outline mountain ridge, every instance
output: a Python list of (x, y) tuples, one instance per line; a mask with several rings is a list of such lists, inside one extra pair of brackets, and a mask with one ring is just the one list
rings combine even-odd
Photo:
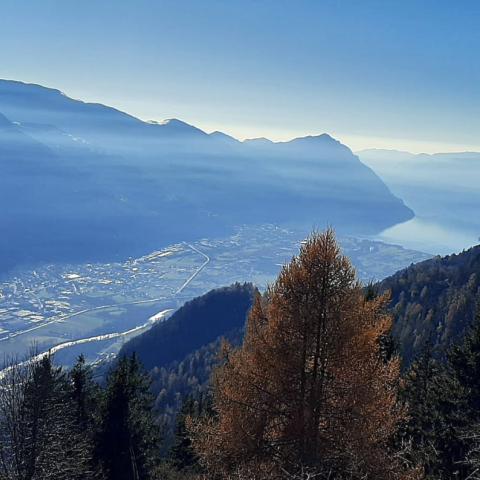
[(223, 138), (228, 137), (235, 140), (240, 143), (251, 144), (259, 142), (277, 145), (285, 145), (300, 142), (320, 141), (332, 143), (349, 148), (327, 133), (313, 134), (295, 137), (288, 140), (276, 141), (264, 137), (252, 138), (248, 138), (244, 140), (240, 140), (231, 135), (221, 131), (214, 131), (209, 134), (200, 128), (187, 122), (177, 118), (171, 118), (159, 121), (155, 120), (151, 120), (145, 121), (134, 115), (132, 115), (119, 108), (110, 106), (100, 102), (89, 102), (74, 98), (68, 95), (59, 89), (51, 87), (47, 87), (39, 84), (7, 79), (0, 79), (0, 100), (2, 93), (2, 87), (14, 85), (16, 89), (20, 88), (19, 92), (25, 88), (34, 92), (42, 92), (62, 98), (69, 102), (80, 104), (84, 106), (90, 106), (114, 112), (130, 120), (142, 125), (153, 125), (161, 127), (175, 126), (176, 127), (188, 127), (193, 130), (206, 136), (216, 137), (219, 133)]
[[(240, 142), (222, 133), (212, 135), (177, 118), (162, 122), (146, 122), (109, 106), (87, 103), (72, 99), (58, 90), (30, 84), (0, 80), (0, 112), (21, 131), (54, 152), (35, 155), (39, 178), (43, 164), (51, 170), (66, 171), (57, 187), (52, 175), (49, 191), (36, 187), (35, 203), (29, 204), (29, 197), (19, 200), (25, 213), (22, 227), (9, 211), (1, 213), (0, 223), (10, 226), (11, 241), (4, 247), (15, 265), (26, 253), (35, 251), (40, 262), (56, 261), (56, 250), (76, 261), (92, 261), (108, 252), (108, 261), (142, 254), (176, 242), (220, 235), (230, 232), (235, 225), (268, 223), (310, 229), (312, 225), (325, 226), (329, 224), (347, 233), (373, 233), (413, 217), (413, 212), (398, 198), (394, 196), (376, 174), (356, 157), (349, 148), (327, 134), (299, 137), (286, 142), (254, 141)], [(63, 216), (57, 218), (52, 241), (33, 242), (34, 234), (47, 238), (48, 234), (43, 219), (61, 211)], [(17, 204), (14, 185), (23, 175), (17, 168), (16, 178), (0, 178), (0, 189), (9, 184), (6, 204)], [(15, 158), (6, 156), (2, 162), (15, 162)], [(23, 174), (27, 178), (31, 174), (26, 167)]]

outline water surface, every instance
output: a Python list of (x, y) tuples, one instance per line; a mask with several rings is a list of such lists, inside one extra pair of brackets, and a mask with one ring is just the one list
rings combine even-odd
[(385, 242), (399, 244), (407, 248), (418, 250), (433, 254), (445, 255), (458, 252), (480, 243), (480, 231), (476, 234), (472, 231), (468, 231), (461, 227), (452, 223), (444, 223), (434, 220), (418, 217), (416, 217), (411, 220), (394, 226), (387, 229), (380, 233), (379, 239)]

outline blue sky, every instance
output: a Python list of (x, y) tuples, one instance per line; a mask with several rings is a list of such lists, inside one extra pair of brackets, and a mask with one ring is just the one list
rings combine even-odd
[(219, 129), (241, 138), (260, 136), (281, 139), (327, 131), (354, 148), (387, 147), (419, 151), (480, 150), (480, 0), (336, 0), (209, 1), (115, 0), (1, 0), (0, 5), (0, 77), (37, 83), (58, 88), (72, 97), (109, 104), (145, 119), (180, 118), (208, 131)]

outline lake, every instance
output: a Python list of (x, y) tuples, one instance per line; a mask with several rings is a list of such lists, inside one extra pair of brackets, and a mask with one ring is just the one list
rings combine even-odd
[(479, 237), (480, 232), (475, 233), (471, 231), (467, 231), (457, 225), (444, 223), (419, 217), (415, 218), (404, 223), (398, 224), (383, 231), (377, 238), (382, 241), (389, 243), (394, 243), (399, 244), (405, 247), (433, 254), (446, 255), (451, 253), (458, 252), (480, 243)]

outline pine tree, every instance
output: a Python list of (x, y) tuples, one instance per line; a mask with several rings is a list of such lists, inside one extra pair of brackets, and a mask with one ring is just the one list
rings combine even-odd
[(135, 355), (131, 357), (124, 357), (120, 359), (113, 371), (109, 374), (100, 424), (100, 430), (97, 437), (96, 459), (103, 467), (107, 479), (114, 480), (148, 480), (151, 476), (157, 457), (159, 442), (158, 430), (152, 412), (153, 398), (149, 390), (150, 384), (149, 378), (143, 371)]
[(212, 475), (226, 478), (235, 471), (244, 475), (255, 472), (255, 478), (273, 478), (281, 472), (312, 471), (330, 478), (365, 478), (383, 480), (404, 477), (399, 463), (388, 454), (389, 441), (404, 413), (397, 405), (397, 386), (399, 375), (399, 362), (397, 358), (383, 359), (380, 351), (381, 338), (390, 330), (391, 320), (385, 312), (387, 297), (366, 299), (348, 259), (341, 254), (331, 230), (322, 234), (311, 236), (299, 253), (283, 270), (264, 298), (258, 296), (249, 317), (243, 346), (237, 351), (227, 351), (225, 364), (216, 370), (213, 384), (215, 417), (199, 422), (193, 427), (194, 445), (203, 463)]
[(99, 415), (98, 409), (101, 393), (100, 387), (94, 382), (91, 368), (86, 363), (84, 355), (80, 355), (77, 360), (76, 364), (72, 368), (69, 373), (69, 377), (71, 384), (71, 397), (76, 408), (75, 411), (76, 421), (80, 427), (92, 433)]
[(459, 478), (466, 478), (473, 475), (474, 471), (471, 464), (465, 461), (471, 452), (478, 448), (478, 435), (474, 435), (480, 422), (480, 311), (478, 311), (474, 322), (461, 344), (453, 346), (448, 355), (448, 363), (449, 371), (456, 384), (455, 398), (458, 399), (456, 409), (445, 419), (451, 433), (448, 452), (450, 471), (458, 472)]
[(466, 407), (473, 415), (475, 412), (480, 413), (480, 311), (479, 311), (474, 322), (462, 343), (453, 346), (448, 356), (448, 362), (459, 384), (465, 388), (466, 392), (465, 400), (467, 404)]
[(445, 473), (452, 471), (452, 467), (444, 464), (450, 463), (451, 456), (449, 451), (452, 440), (451, 419), (458, 407), (458, 385), (448, 371), (446, 365), (434, 357), (431, 346), (427, 345), (417, 360), (412, 365), (405, 377), (401, 395), (402, 400), (408, 405), (409, 417), (400, 430), (398, 439), (409, 453), (409, 460), (415, 464), (421, 466), (428, 478), (444, 478)]
[(88, 465), (91, 472), (95, 472), (96, 478), (102, 478), (100, 465), (94, 459), (95, 442), (97, 437), (100, 414), (99, 406), (102, 396), (102, 392), (100, 386), (94, 382), (91, 367), (87, 365), (84, 356), (80, 354), (76, 363), (68, 373), (69, 385), (68, 393), (70, 398), (72, 409), (70, 413), (72, 417), (73, 428), (81, 433), (84, 445), (84, 454), (88, 461)]
[(410, 417), (402, 432), (403, 440), (411, 443), (414, 454), (412, 459), (424, 467), (427, 478), (474, 478), (473, 474), (476, 468), (475, 463), (477, 457), (480, 419), (480, 319), (477, 314), (477, 319), (461, 343), (452, 347), (448, 353), (446, 363), (434, 358), (431, 349), (427, 349), (413, 365), (405, 379), (405, 387), (402, 396), (409, 406)]
[(199, 402), (195, 401), (192, 397), (188, 397), (184, 402), (181, 409), (177, 417), (175, 432), (175, 438), (174, 443), (170, 451), (170, 459), (171, 463), (176, 469), (181, 470), (187, 469), (191, 470), (198, 466), (198, 458), (194, 451), (187, 425), (187, 419), (199, 416)]

